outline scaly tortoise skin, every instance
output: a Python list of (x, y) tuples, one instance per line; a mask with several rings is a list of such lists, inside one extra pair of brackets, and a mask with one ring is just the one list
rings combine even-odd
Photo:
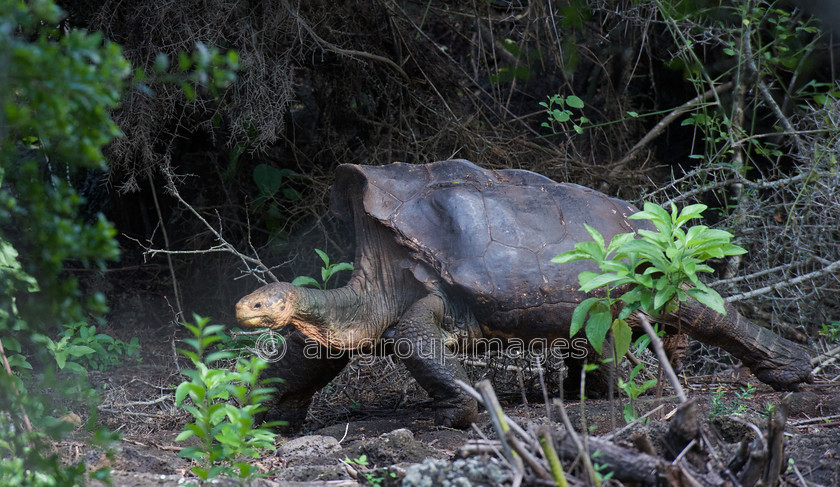
[[(628, 203), (578, 185), (557, 182), (525, 170), (485, 170), (465, 160), (448, 160), (425, 165), (398, 163), (382, 166), (341, 165), (331, 192), (331, 210), (354, 227), (356, 240), (355, 269), (347, 285), (335, 290), (303, 289), (284, 282), (268, 285), (241, 299), (236, 306), (237, 319), (246, 327), (286, 328), (287, 353), (272, 365), (268, 373), (282, 380), (266, 419), (288, 421), (290, 431), (300, 428), (313, 394), (343, 370), (351, 351), (376, 349), (384, 342), (401, 358), (414, 378), (434, 398), (437, 424), (464, 428), (477, 417), (477, 403), (455, 384), (455, 379), (467, 380), (462, 364), (452, 356), (451, 347), (469, 347), (492, 338), (498, 342), (568, 339), (572, 311), (587, 296), (578, 290), (578, 273), (597, 269), (591, 262), (551, 263), (551, 258), (590, 238), (583, 224), (596, 228), (608, 242), (616, 234), (651, 228), (649, 222), (626, 218), (638, 210)], [(708, 344), (719, 346), (744, 362), (760, 380), (777, 389), (796, 389), (800, 383), (812, 381), (808, 350), (750, 322), (729, 305), (725, 317), (693, 301), (681, 306), (680, 313), (657, 318), (672, 332), (678, 330)], [(305, 337), (318, 343), (307, 349)]]

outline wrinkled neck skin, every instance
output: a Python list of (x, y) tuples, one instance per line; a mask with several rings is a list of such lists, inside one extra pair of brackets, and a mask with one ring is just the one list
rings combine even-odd
[(384, 331), (381, 317), (382, 313), (372, 301), (370, 293), (365, 291), (367, 287), (357, 279), (352, 279), (349, 284), (341, 288), (326, 290), (300, 288), (296, 312), (291, 319), (291, 324), (308, 337), (331, 349), (354, 350), (364, 346)]
[(353, 350), (376, 345), (383, 332), (397, 322), (407, 308), (426, 293), (421, 285), (401, 263), (408, 255), (408, 251), (396, 243), (392, 233), (366, 215), (356, 215), (356, 249), (355, 270), (346, 286), (328, 291), (301, 287), (296, 311), (291, 320), (292, 324), (305, 335), (332, 349)]

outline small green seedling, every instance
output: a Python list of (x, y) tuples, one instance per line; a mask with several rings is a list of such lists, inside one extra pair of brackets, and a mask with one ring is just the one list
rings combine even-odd
[(321, 289), (325, 289), (328, 281), (337, 273), (341, 271), (353, 271), (353, 265), (347, 262), (331, 263), (327, 254), (323, 251), (319, 249), (314, 249), (325, 264), (321, 269), (321, 283), (309, 276), (297, 276), (292, 282), (293, 285), (301, 287), (309, 285)]

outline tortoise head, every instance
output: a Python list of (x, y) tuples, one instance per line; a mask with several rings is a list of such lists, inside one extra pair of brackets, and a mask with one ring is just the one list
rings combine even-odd
[(250, 328), (260, 328), (264, 327), (277, 330), (290, 324), (299, 299), (299, 288), (289, 283), (282, 282), (266, 285), (239, 300), (236, 305), (236, 318), (242, 326)]

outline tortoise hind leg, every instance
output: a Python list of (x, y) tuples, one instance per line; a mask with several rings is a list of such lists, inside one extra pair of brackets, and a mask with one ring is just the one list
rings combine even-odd
[(728, 314), (722, 315), (694, 301), (690, 300), (682, 304), (681, 309), (662, 317), (672, 325), (679, 326), (692, 337), (710, 345), (719, 346), (743, 362), (758, 379), (778, 390), (797, 390), (801, 383), (809, 383), (813, 381), (812, 368), (809, 352), (807, 348), (777, 335), (768, 329), (762, 328), (740, 315), (734, 306), (727, 304), (725, 308)]
[(387, 337), (395, 339), (394, 351), (418, 383), (435, 400), (435, 423), (446, 427), (466, 428), (477, 419), (477, 402), (458, 386), (454, 380), (458, 379), (467, 382), (466, 373), (462, 365), (446, 346), (440, 325), (443, 317), (444, 307), (442, 299), (438, 296), (430, 294), (414, 303), (403, 315), (399, 322), (387, 332)]
[(263, 372), (266, 377), (281, 379), (277, 382), (270, 385), (276, 389), (274, 397), (265, 404), (266, 409), (261, 420), (270, 422), (279, 421), (283, 423), (276, 428), (278, 432), (286, 434), (298, 432), (302, 427), (314, 394), (325, 386), (342, 371), (349, 361), (349, 354), (330, 351), (314, 342), (306, 340), (305, 336), (293, 328), (287, 328), (283, 331), (285, 351), (278, 360), (269, 360), (269, 367)]

